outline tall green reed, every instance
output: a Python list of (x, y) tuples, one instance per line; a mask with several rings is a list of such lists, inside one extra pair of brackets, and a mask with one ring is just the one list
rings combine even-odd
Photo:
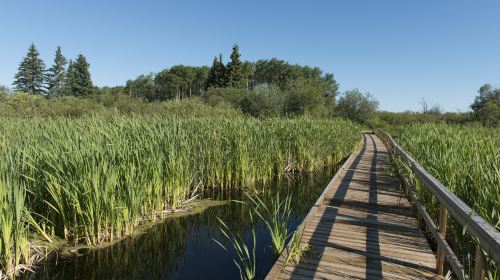
[[(7, 190), (17, 189), (24, 195), (24, 213), (31, 213), (36, 225), (50, 236), (58, 236), (74, 243), (84, 243), (94, 245), (116, 239), (128, 234), (144, 219), (154, 219), (162, 216), (165, 210), (179, 207), (192, 193), (194, 186), (199, 186), (199, 192), (209, 189), (252, 188), (256, 182), (265, 182), (288, 171), (309, 171), (327, 164), (335, 164), (350, 154), (359, 140), (360, 128), (349, 121), (303, 118), (290, 119), (280, 118), (260, 120), (236, 115), (230, 119), (225, 116), (126, 116), (117, 115), (102, 117), (35, 119), (6, 119), (0, 122), (0, 162), (9, 162), (10, 166), (0, 165), (0, 175)], [(15, 201), (4, 194), (6, 205), (13, 206)], [(22, 226), (20, 232), (27, 236), (28, 226)], [(27, 225), (26, 218), (21, 217), (22, 225)], [(8, 246), (17, 254), (21, 251)]]
[[(407, 151), (427, 170), (481, 216), (498, 230), (500, 230), (500, 147), (500, 130), (496, 128), (490, 128), (437, 124), (422, 124), (406, 127), (397, 138), (397, 142)], [(451, 218), (448, 228), (447, 238), (464, 264), (471, 260), (467, 257), (474, 254), (475, 243), (473, 239), (463, 233), (463, 228)], [(432, 217), (438, 218), (439, 205), (431, 193), (415, 181), (417, 188), (417, 192)], [(488, 274), (497, 275), (500, 270), (494, 263), (488, 262)]]

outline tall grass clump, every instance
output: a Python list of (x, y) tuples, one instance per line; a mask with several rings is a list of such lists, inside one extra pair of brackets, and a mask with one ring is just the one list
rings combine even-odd
[[(403, 130), (396, 141), (417, 160), (420, 164), (482, 217), (498, 230), (500, 229), (500, 129), (496, 128), (490, 128), (437, 124), (411, 125)], [(469, 237), (462, 234), (462, 227), (451, 218), (447, 238), (463, 262), (467, 262), (468, 256), (474, 252), (474, 241)], [(430, 213), (433, 217), (438, 218), (439, 205), (435, 198), (417, 183), (417, 192)], [(490, 273), (498, 273), (498, 267), (490, 263)]]
[[(57, 236), (74, 243), (94, 245), (114, 240), (130, 233), (142, 220), (160, 218), (166, 210), (179, 207), (183, 201), (189, 198), (195, 188), (201, 191), (209, 189), (252, 188), (255, 183), (268, 181), (287, 172), (311, 171), (326, 164), (336, 164), (351, 153), (359, 141), (360, 128), (351, 122), (337, 119), (331, 120), (302, 117), (294, 119), (278, 118), (262, 120), (236, 115), (229, 118), (225, 115), (187, 116), (176, 114), (167, 114), (159, 116), (129, 115), (95, 116), (76, 119), (61, 117), (45, 119), (0, 119), (0, 164), (0, 175), (2, 187), (2, 206), (6, 212), (0, 227), (17, 226), (15, 230), (24, 236), (28, 235), (26, 218), (11, 212), (17, 204), (26, 213), (32, 213), (31, 217), (37, 230), (50, 236)], [(7, 245), (14, 256), (18, 256), (22, 249), (11, 247), (24, 242), (8, 242), (0, 246), (4, 251)], [(2, 264), (5, 268), (9, 262), (2, 260)], [(2, 235), (12, 234), (2, 229)], [(20, 223), (13, 221), (20, 217)]]
[(269, 206), (260, 198), (256, 195), (249, 194), (245, 194), (253, 204), (253, 212), (258, 216), (265, 226), (267, 231), (271, 237), (273, 252), (278, 257), (285, 248), (287, 239), (291, 236), (288, 231), (288, 227), (292, 210), (291, 205), (291, 195), (288, 195), (281, 199), (279, 193), (271, 199)]
[(0, 148), (5, 155), (0, 162), (0, 192), (0, 280), (2, 276), (11, 277), (20, 271), (29, 268), (30, 248), (28, 240), (28, 224), (29, 220), (26, 216), (27, 214), (25, 204), (26, 191), (20, 179), (16, 173), (16, 160), (20, 160), (12, 148), (0, 146)]

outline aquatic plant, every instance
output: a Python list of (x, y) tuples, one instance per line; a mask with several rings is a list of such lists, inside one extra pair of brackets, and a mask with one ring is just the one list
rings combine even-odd
[(287, 194), (284, 199), (280, 197), (279, 193), (270, 199), (269, 205), (256, 195), (246, 193), (246, 195), (252, 202), (253, 206), (252, 210), (260, 219), (262, 221), (271, 237), (273, 252), (277, 257), (285, 248), (288, 237), (290, 237), (288, 230), (289, 223), (292, 210), (291, 205), (291, 195)]
[(0, 275), (11, 276), (15, 275), (18, 270), (27, 266), (20, 267), (21, 262), (27, 264), (30, 256), (30, 249), (28, 241), (28, 220), (26, 216), (25, 202), (26, 192), (18, 177), (13, 176), (15, 166), (12, 166), (14, 160), (13, 156), (0, 161), (0, 170), (4, 171), (0, 173)]
[[(220, 231), (226, 239), (231, 245), (237, 256), (233, 261), (238, 269), (239, 270), (241, 279), (246, 280), (250, 280), (255, 279), (256, 273), (256, 247), (257, 243), (256, 238), (255, 229), (256, 228), (252, 227), (252, 243), (250, 247), (246, 244), (244, 240), (239, 234), (232, 232), (226, 224), (219, 217), (218, 219), (220, 226), (219, 227)], [(223, 242), (213, 239), (215, 242), (227, 252), (229, 251), (226, 246), (221, 243)], [(253, 220), (251, 213), (250, 215), (251, 220)]]

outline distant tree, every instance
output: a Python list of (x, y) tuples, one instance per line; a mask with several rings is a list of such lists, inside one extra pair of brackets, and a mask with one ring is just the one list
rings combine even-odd
[(479, 121), (484, 125), (493, 126), (500, 126), (500, 89), (494, 88), (489, 84), (485, 84), (478, 91), (479, 95), (475, 97), (475, 99), (471, 107), (474, 113), (475, 118)]
[(320, 116), (326, 114), (325, 106), (325, 100), (323, 96), (322, 88), (302, 81), (295, 83), (289, 90), (285, 91), (289, 93), (285, 103), (285, 113), (292, 116), (295, 115), (299, 115), (307, 113), (313, 115)]
[(339, 99), (336, 107), (336, 111), (338, 115), (358, 122), (363, 123), (369, 120), (372, 115), (378, 108), (379, 102), (372, 96), (369, 93), (363, 94), (357, 89), (345, 91)]
[(125, 86), (111, 86), (113, 87), (107, 86), (106, 86), (99, 88), (100, 87), (95, 88), (97, 87), (94, 88), (95, 92), (101, 95), (125, 95)]
[(231, 60), (228, 64), (226, 70), (226, 85), (230, 87), (237, 88), (243, 88), (246, 86), (245, 81), (242, 70), (242, 64), (240, 59), (239, 46), (235, 43), (232, 48)]
[(225, 75), (226, 73), (226, 68), (222, 61), (222, 54), (219, 54), (219, 58), (215, 57), (214, 58), (212, 66), (209, 71), (207, 83), (207, 88), (212, 87), (224, 87), (226, 83)]
[(48, 95), (52, 97), (55, 96), (59, 96), (63, 95), (65, 77), (66, 73), (65, 67), (68, 62), (66, 58), (63, 55), (60, 47), (58, 46), (55, 54), (54, 63), (51, 68), (48, 69), (47, 75), (48, 91)]
[(153, 73), (148, 75), (139, 75), (136, 79), (132, 80), (127, 80), (125, 88), (125, 94), (131, 97), (142, 98), (152, 102), (155, 98), (155, 86)]
[(207, 82), (209, 74), (210, 69), (206, 66), (202, 66), (200, 67), (196, 67), (195, 72), (193, 84), (194, 95), (199, 96), (203, 95), (205, 92)]
[(330, 99), (333, 105), (334, 105), (336, 97), (338, 93), (339, 86), (335, 79), (333, 74), (328, 73), (322, 78), (323, 86), (323, 92), (324, 96)]
[(425, 115), (440, 115), (442, 111), (442, 109), (438, 104), (431, 102), (428, 101), (424, 98), (422, 98), (420, 102), (422, 109), (422, 113)]
[(324, 97), (330, 97), (330, 101), (334, 101), (338, 91), (338, 85), (334, 78), (333, 74), (327, 74), (323, 75), (322, 71), (318, 67), (314, 67), (295, 65), (291, 65), (287, 62), (275, 58), (268, 60), (259, 60), (255, 63), (254, 80), (257, 85), (270, 84), (276, 85), (281, 89), (286, 91), (293, 87), (299, 83), (322, 87)]
[(195, 67), (180, 65), (176, 65), (169, 69), (169, 73), (177, 76), (179, 84), (179, 93), (176, 99), (183, 99), (187, 97), (192, 97), (194, 78), (195, 80)]
[(0, 97), (5, 96), (7, 96), (8, 95), (10, 91), (8, 87), (4, 85), (0, 85)]
[(241, 64), (241, 66), (243, 79), (246, 89), (250, 90), (251, 89), (254, 87), (254, 81), (255, 67), (255, 63), (249, 62), (250, 61), (246, 61)]
[(156, 74), (154, 81), (155, 87), (154, 101), (162, 101), (170, 99), (175, 99), (179, 100), (181, 95), (181, 89), (183, 85), (182, 78), (172, 73), (168, 70), (164, 70)]
[(68, 67), (64, 90), (65, 94), (83, 97), (93, 95), (94, 89), (89, 70), (90, 65), (81, 53), (74, 62), (70, 61)]
[(15, 90), (24, 92), (32, 94), (39, 94), (44, 95), (46, 92), (44, 87), (45, 75), (45, 65), (42, 59), (39, 58), (39, 53), (34, 43), (32, 43), (30, 47), (26, 56), (20, 64), (18, 70), (17, 74), (15, 76), (15, 80), (13, 83)]
[(289, 89), (293, 81), (297, 80), (298, 76), (293, 70), (291, 66), (287, 62), (274, 58), (270, 60), (258, 60), (255, 65), (255, 73), (254, 75), (256, 83), (261, 85), (264, 84), (272, 84), (277, 85), (280, 89), (285, 90)]

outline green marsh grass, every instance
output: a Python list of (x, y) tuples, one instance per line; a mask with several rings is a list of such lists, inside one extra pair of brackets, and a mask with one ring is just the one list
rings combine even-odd
[[(447, 187), (482, 217), (500, 231), (500, 128), (490, 128), (436, 124), (423, 124), (406, 127), (397, 138), (397, 142), (417, 160), (422, 166)], [(463, 228), (451, 218), (448, 227), (447, 239), (464, 264), (470, 261), (470, 254), (474, 255), (475, 242), (468, 236), (463, 234)], [(439, 205), (431, 193), (416, 182), (417, 192), (430, 214), (437, 220), (439, 209)], [(487, 272), (493, 279), (498, 277), (500, 269), (493, 262), (489, 260)]]
[[(252, 188), (257, 182), (265, 182), (288, 171), (310, 171), (328, 164), (336, 164), (349, 155), (359, 141), (360, 128), (349, 121), (316, 119), (306, 117), (291, 119), (284, 118), (258, 119), (241, 116), (181, 116), (172, 114), (164, 116), (127, 116), (117, 115), (74, 119), (61, 117), (45, 119), (3, 119), (0, 123), (0, 169), (2, 205), (6, 205), (1, 226), (6, 242), (2, 241), (2, 270), (7, 271), (7, 267), (28, 257), (26, 246), (29, 228), (42, 230), (46, 237), (57, 236), (70, 242), (94, 245), (115, 240), (129, 234), (144, 220), (161, 218), (165, 210), (175, 209), (191, 196), (196, 185), (200, 192), (211, 189)], [(14, 231), (17, 236), (14, 241), (9, 237)]]

